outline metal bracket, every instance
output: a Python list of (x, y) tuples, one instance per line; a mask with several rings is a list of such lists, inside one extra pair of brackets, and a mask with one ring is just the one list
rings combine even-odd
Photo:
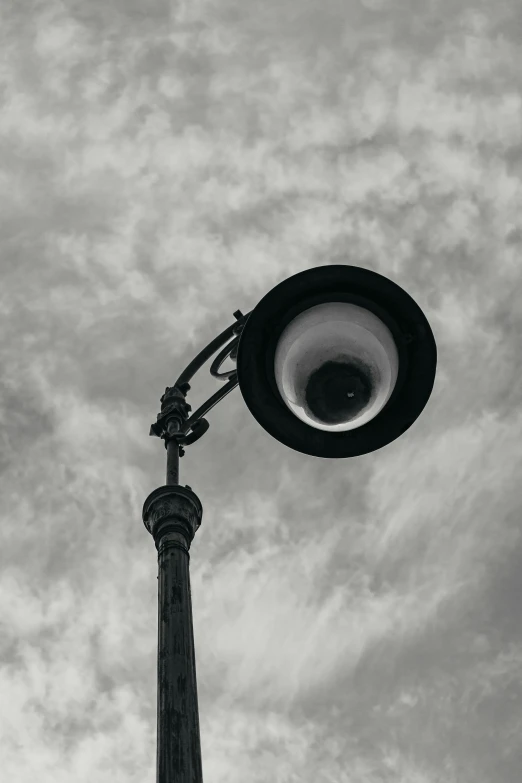
[[(207, 413), (223, 398), (238, 385), (236, 369), (220, 373), (219, 368), (228, 357), (236, 361), (240, 334), (250, 314), (244, 315), (238, 310), (233, 313), (236, 321), (213, 340), (198, 354), (181, 374), (173, 387), (167, 387), (161, 399), (161, 411), (157, 416), (157, 421), (151, 425), (149, 434), (164, 439), (166, 448), (170, 440), (177, 440), (180, 458), (184, 455), (183, 446), (191, 445), (201, 438), (209, 428), (210, 424), (203, 416)], [(210, 357), (228, 341), (233, 337), (213, 361), (209, 371), (215, 379), (228, 381), (224, 387), (214, 394), (189, 417), (188, 416), (191, 406), (184, 400), (191, 387), (189, 381)]]

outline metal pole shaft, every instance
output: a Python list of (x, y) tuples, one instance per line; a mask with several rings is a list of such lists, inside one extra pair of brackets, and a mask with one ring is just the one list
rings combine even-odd
[(145, 501), (143, 516), (146, 527), (153, 536), (158, 552), (158, 677), (157, 710), (157, 783), (203, 783), (198, 708), (195, 655), (189, 568), (189, 550), (192, 539), (201, 522), (203, 508), (198, 498), (189, 488), (170, 485), (156, 489)]
[(179, 445), (175, 439), (170, 439), (167, 444), (167, 457), (166, 480), (167, 485), (179, 485)]

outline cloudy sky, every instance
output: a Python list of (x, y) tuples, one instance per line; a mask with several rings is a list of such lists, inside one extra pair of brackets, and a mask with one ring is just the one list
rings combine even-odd
[[(169, 4), (164, 0), (3, 0), (0, 6), (0, 313), (0, 505), (0, 764), (8, 783), (155, 783), (157, 566), (155, 546), (140, 517), (144, 499), (165, 477), (163, 442), (148, 436), (163, 393), (200, 349), (284, 278), (314, 266), (347, 263), (378, 271), (404, 287), (425, 311), (437, 339), (439, 362), (435, 388), (424, 412), (407, 434), (376, 453), (333, 462), (294, 452), (270, 437), (254, 420), (237, 389), (209, 414), (210, 430), (181, 460), (181, 484), (190, 484), (204, 505), (203, 522), (190, 551), (204, 780), (215, 783), (520, 783), (522, 723), (522, 390), (520, 384), (522, 305), (522, 19), (518, 0), (186, 0)], [(219, 387), (206, 367), (194, 378), (188, 400), (194, 409)]]

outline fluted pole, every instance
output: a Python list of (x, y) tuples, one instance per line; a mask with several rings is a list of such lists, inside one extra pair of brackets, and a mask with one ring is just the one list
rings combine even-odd
[(189, 565), (189, 547), (202, 519), (202, 506), (200, 500), (188, 486), (166, 485), (153, 491), (146, 500), (143, 509), (144, 524), (153, 537), (158, 553), (158, 681), (157, 704), (157, 783), (203, 783), (202, 770), (197, 689)]

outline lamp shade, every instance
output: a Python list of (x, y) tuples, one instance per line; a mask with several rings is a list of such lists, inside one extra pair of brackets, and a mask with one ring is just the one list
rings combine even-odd
[(325, 458), (341, 458), (357, 456), (379, 449), (396, 439), (411, 426), (426, 405), (434, 384), (437, 359), (436, 343), (430, 326), (420, 307), (400, 286), (378, 273), (351, 265), (327, 265), (306, 270), (288, 278), (269, 291), (251, 312), (240, 335), (237, 354), (237, 373), (239, 387), (247, 406), (258, 423), (278, 441), (302, 453)]

